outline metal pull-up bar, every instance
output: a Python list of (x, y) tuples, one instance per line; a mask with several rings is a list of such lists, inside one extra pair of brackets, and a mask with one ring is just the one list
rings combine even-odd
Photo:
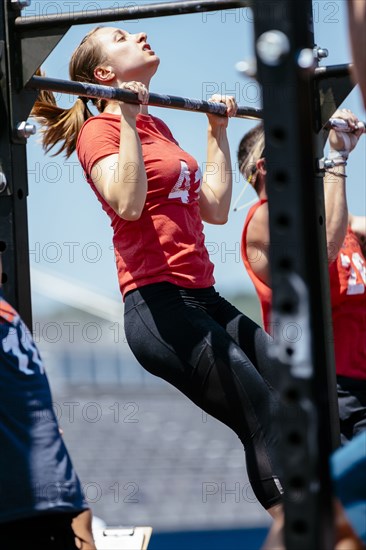
[[(81, 82), (64, 80), (38, 76), (34, 76), (30, 80), (26, 87), (38, 90), (45, 90), (55, 92), (66, 93), (77, 96), (122, 101), (129, 103), (137, 104), (141, 103), (134, 92), (128, 90), (107, 86)], [(150, 93), (148, 104), (154, 106), (196, 112), (208, 113), (225, 116), (226, 114), (226, 107), (223, 103), (219, 103), (170, 95), (163, 95), (155, 93)], [(263, 119), (263, 110), (250, 107), (239, 106), (235, 118), (241, 118), (259, 120)], [(328, 130), (332, 129), (345, 132), (349, 131), (347, 123), (342, 120), (332, 118), (324, 125), (324, 129)], [(365, 132), (366, 122), (361, 122)]]
[(113, 8), (100, 10), (80, 11), (71, 13), (55, 14), (51, 14), (43, 16), (29, 16), (17, 17), (15, 21), (15, 26), (17, 30), (22, 31), (58, 28), (62, 26), (99, 23), (114, 21), (121, 21), (187, 14), (213, 11), (240, 8), (249, 6), (248, 0), (189, 0), (172, 3), (172, 2), (144, 5), (138, 5), (120, 8)]
[[(35, 76), (30, 79), (27, 87), (34, 89), (65, 93), (73, 95), (91, 98), (100, 98), (138, 104), (140, 103), (135, 93), (127, 90), (89, 83), (63, 80)], [(218, 103), (169, 95), (162, 95), (155, 93), (150, 93), (149, 100), (149, 105), (191, 111), (209, 113), (220, 115), (226, 115), (226, 106), (222, 103)], [(262, 119), (262, 110), (250, 107), (239, 107), (236, 116), (240, 118), (258, 119)]]

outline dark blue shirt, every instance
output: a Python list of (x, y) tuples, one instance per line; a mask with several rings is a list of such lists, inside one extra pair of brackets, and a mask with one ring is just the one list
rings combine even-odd
[(88, 507), (83, 497), (81, 486), (59, 431), (58, 423), (53, 410), (51, 392), (40, 355), (31, 335), (17, 312), (0, 296), (0, 523), (50, 512), (79, 512)]

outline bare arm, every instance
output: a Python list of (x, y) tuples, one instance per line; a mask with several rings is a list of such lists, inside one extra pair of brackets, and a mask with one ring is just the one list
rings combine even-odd
[(209, 101), (218, 101), (226, 103), (227, 107), (228, 117), (223, 117), (212, 115), (208, 115), (209, 121), (206, 171), (203, 177), (203, 182), (200, 197), (200, 208), (202, 219), (207, 222), (213, 224), (223, 224), (227, 222), (232, 193), (232, 173), (230, 151), (226, 130), (228, 123), (228, 118), (236, 114), (237, 106), (233, 97), (219, 96), (213, 96)]
[[(346, 234), (348, 223), (348, 212), (346, 192), (346, 188), (345, 167), (341, 165), (335, 167), (325, 174), (324, 181), (324, 190), (326, 222), (327, 250), (329, 264), (335, 260), (343, 243)], [(331, 130), (329, 136), (329, 143), (332, 151), (348, 155), (356, 145), (363, 130), (357, 129), (358, 119), (354, 114), (349, 111), (343, 109), (335, 112), (333, 117), (346, 120), (353, 131), (345, 134)]]
[(263, 203), (256, 211), (248, 226), (246, 244), (246, 249), (249, 263), (256, 276), (268, 286), (270, 286), (269, 248), (270, 241), (269, 228), (269, 222), (268, 203)]
[[(100, 193), (106, 201), (121, 218), (131, 221), (136, 220), (140, 217), (146, 200), (147, 188), (147, 178), (143, 159), (141, 143), (136, 126), (136, 117), (140, 109), (139, 105), (129, 105), (121, 103), (121, 132), (119, 154), (111, 155), (102, 159), (94, 165), (91, 174), (93, 182)], [(141, 101), (147, 102), (148, 92), (142, 84), (134, 83), (125, 87), (137, 92)]]
[(336, 258), (344, 240), (346, 234), (348, 222), (348, 212), (346, 190), (345, 168), (339, 166), (336, 170), (332, 170), (332, 174), (327, 173), (324, 178), (324, 193), (326, 221), (327, 253), (329, 263), (333, 262)]
[(76, 541), (77, 547), (81, 550), (97, 550), (94, 541), (92, 531), (92, 513), (90, 509), (85, 510), (76, 516), (72, 521), (72, 528), (74, 532), (77, 542)]

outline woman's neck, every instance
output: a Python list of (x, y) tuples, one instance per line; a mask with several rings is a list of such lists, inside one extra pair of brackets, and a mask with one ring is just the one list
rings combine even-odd
[(266, 183), (265, 178), (264, 178), (259, 174), (257, 174), (257, 177), (255, 183), (255, 190), (260, 200), (267, 199), (266, 187)]
[[(110, 101), (107, 105), (104, 110), (104, 113), (108, 113), (113, 114), (120, 115), (121, 113), (119, 102), (115, 101)], [(148, 105), (141, 105), (140, 108), (140, 113), (143, 114), (148, 115)]]

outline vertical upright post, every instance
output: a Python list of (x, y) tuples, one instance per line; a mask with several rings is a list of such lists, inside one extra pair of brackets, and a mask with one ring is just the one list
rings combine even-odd
[(315, 63), (313, 52), (314, 42), (311, 0), (255, 0), (253, 4), (255, 28), (255, 40), (259, 80), (262, 85), (267, 168), (267, 191), (269, 204), (271, 277), (273, 292), (273, 314), (274, 342), (270, 350), (274, 367), (278, 372), (281, 397), (286, 406), (286, 417), (281, 419), (282, 454), (285, 518), (285, 544), (287, 550), (333, 550), (332, 490), (328, 463), (329, 455), (339, 439), (333, 346), (331, 340), (330, 292), (326, 248), (324, 202), (322, 179), (316, 172), (315, 159), (321, 156), (321, 141), (316, 136), (314, 88), (312, 79)]
[[(1, 66), (0, 79), (0, 179), (7, 184), (0, 189), (0, 249), (2, 253), (3, 275), (2, 279), (4, 294), (11, 304), (19, 310), (28, 327), (32, 328), (29, 257), (27, 205), (28, 186), (27, 179), (26, 138), (17, 135), (15, 126), (23, 120), (15, 120), (20, 109), (13, 110), (13, 104), (17, 104), (18, 94), (15, 84), (20, 79), (16, 77), (16, 70), (21, 71), (21, 62), (18, 66), (15, 57), (20, 55), (14, 34), (9, 32), (9, 21), (16, 18), (17, 13), (10, 8), (10, 1), (6, 0), (0, 4), (0, 62)], [(26, 135), (27, 129), (22, 133)]]

